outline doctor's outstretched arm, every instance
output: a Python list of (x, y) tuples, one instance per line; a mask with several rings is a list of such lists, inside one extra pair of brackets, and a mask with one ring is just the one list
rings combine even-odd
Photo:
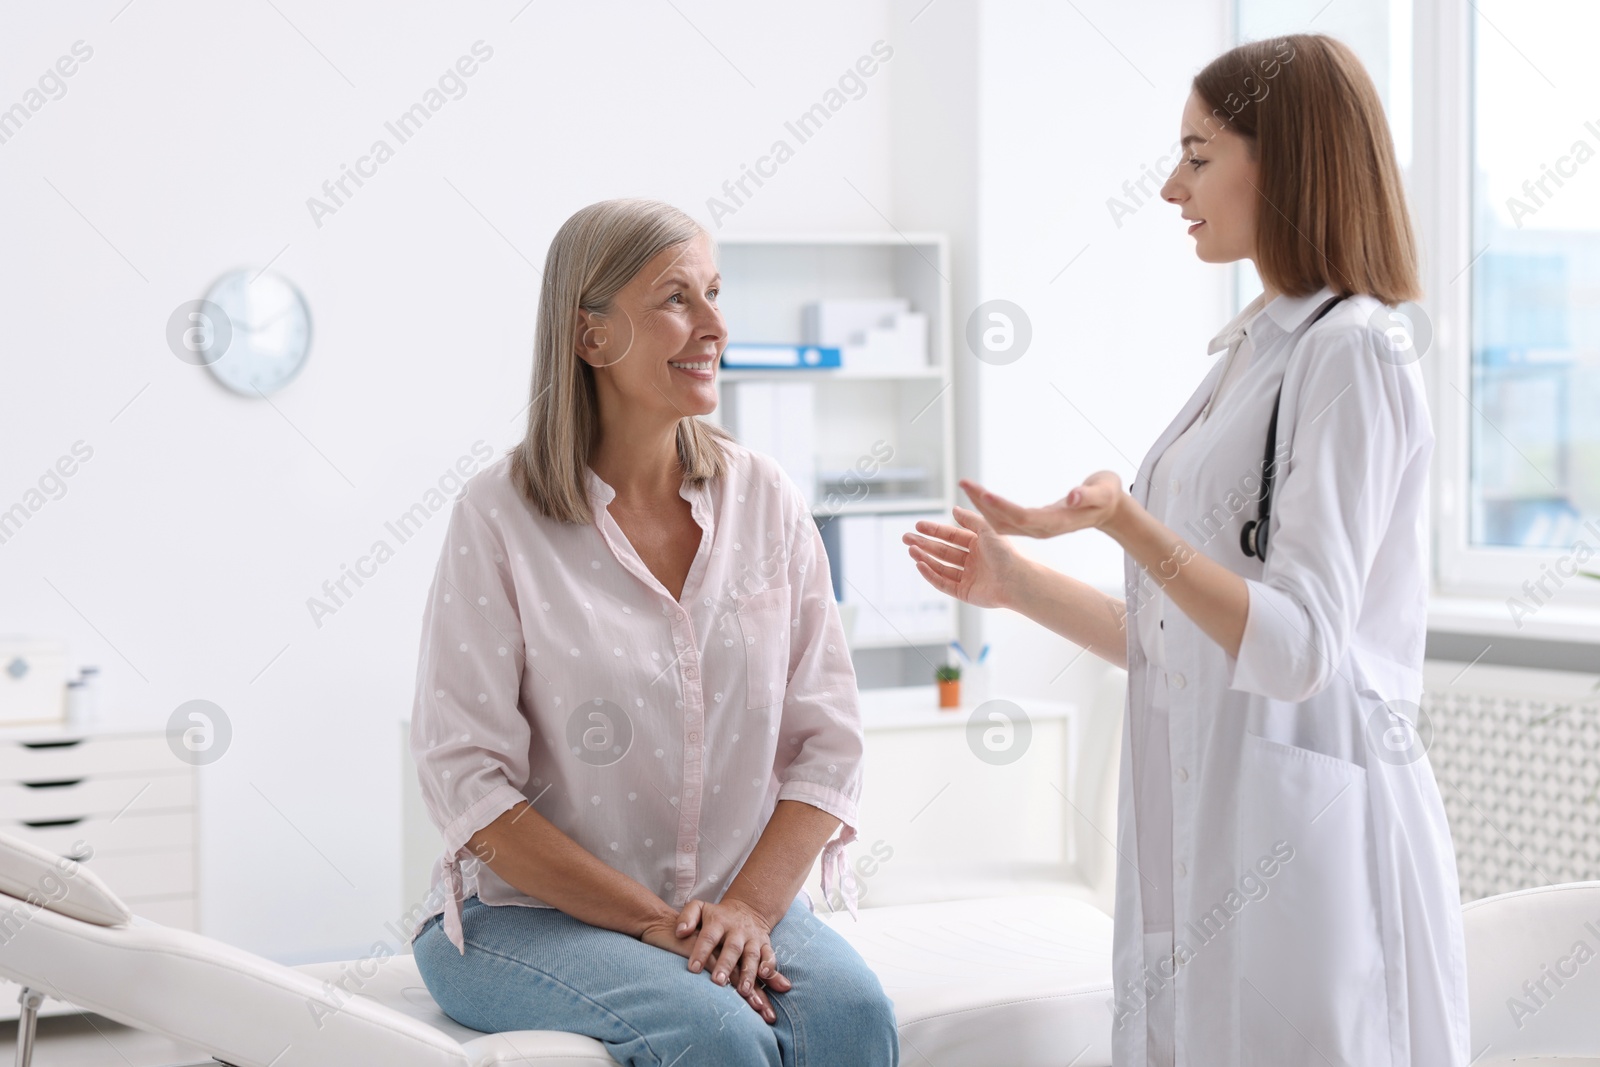
[(953, 510), (958, 525), (919, 520), (916, 533), (905, 534), (903, 540), (923, 577), (941, 592), (978, 607), (1002, 607), (1014, 610), (1119, 667), (1126, 667), (1125, 602), (1021, 555), (977, 512), (958, 507)]
[(959, 526), (923, 521), (903, 539), (924, 578), (943, 592), (979, 607), (1009, 607), (1118, 666), (1126, 667), (1126, 603), (1015, 552), (1002, 535), (1015, 534), (1044, 538), (1094, 526), (1109, 535), (1161, 585), (1166, 595), (1231, 657), (1238, 656), (1251, 604), (1246, 580), (1201, 554), (1136, 503), (1113, 472), (1098, 472), (1056, 503), (1039, 508), (1023, 507), (965, 480), (960, 483), (981, 513), (955, 508)]

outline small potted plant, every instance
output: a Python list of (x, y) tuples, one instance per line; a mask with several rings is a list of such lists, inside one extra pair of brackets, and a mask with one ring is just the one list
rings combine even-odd
[(935, 675), (938, 688), (939, 709), (952, 709), (960, 706), (961, 698), (961, 666), (954, 664), (949, 664), (935, 668)]

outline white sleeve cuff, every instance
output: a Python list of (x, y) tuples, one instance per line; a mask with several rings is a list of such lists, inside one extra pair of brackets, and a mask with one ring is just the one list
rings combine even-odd
[(1307, 612), (1292, 596), (1257, 580), (1246, 579), (1249, 601), (1246, 623), (1237, 656), (1230, 661), (1229, 689), (1286, 701), (1306, 700), (1324, 686), (1333, 673), (1333, 665), (1327, 662), (1327, 653), (1318, 644)]

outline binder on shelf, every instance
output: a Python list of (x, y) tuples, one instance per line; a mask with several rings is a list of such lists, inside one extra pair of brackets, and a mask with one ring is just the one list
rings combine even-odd
[(828, 555), (835, 596), (840, 603), (857, 605), (852, 641), (855, 645), (893, 644), (905, 641), (932, 644), (947, 641), (953, 617), (951, 600), (930, 586), (921, 576), (900, 539), (921, 518), (942, 518), (940, 511), (923, 514), (870, 514), (834, 516), (822, 524), (822, 539)]
[(727, 345), (721, 358), (721, 366), (728, 369), (816, 369), (837, 368), (841, 366), (840, 348), (827, 346), (742, 342)]
[(928, 468), (917, 466), (883, 466), (869, 474), (854, 468), (839, 468), (819, 469), (816, 473), (819, 491), (829, 504), (829, 510), (840, 510), (838, 504), (884, 504), (902, 500), (932, 498), (939, 495), (932, 473)]
[(774, 458), (799, 488), (809, 507), (815, 507), (817, 492), (815, 385), (808, 381), (765, 381), (735, 381), (727, 386), (727, 429), (746, 447)]

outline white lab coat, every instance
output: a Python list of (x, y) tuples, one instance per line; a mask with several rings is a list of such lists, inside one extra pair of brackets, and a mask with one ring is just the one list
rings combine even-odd
[[(1425, 752), (1409, 729), (1420, 696), (1428, 585), (1428, 470), (1433, 438), (1418, 365), (1397, 360), (1370, 318), (1381, 306), (1370, 297), (1348, 297), (1305, 333), (1291, 361), (1288, 341), (1333, 292), (1274, 300), (1251, 328), (1254, 357), (1211, 415), (1173, 458), (1165, 519), (1191, 546), (1247, 579), (1250, 610), (1239, 657), (1230, 657), (1182, 612), (1168, 606), (1163, 627), (1166, 672), (1157, 674), (1138, 638), (1137, 613), (1154, 588), (1139, 565), (1127, 560), (1129, 690), (1120, 769), (1113, 1018), (1116, 1067), (1147, 1064), (1146, 1026), (1170, 1027), (1176, 1066), (1464, 1067), (1468, 1062), (1465, 962), (1455, 859), (1439, 791)], [(1170, 809), (1138, 812), (1132, 749), (1155, 684), (1169, 697)], [(1255, 515), (1268, 422), (1280, 381), (1279, 458), (1266, 563), (1242, 554), (1239, 528)], [(1171, 885), (1174, 958), (1146, 958), (1140, 880), (1167, 879)], [(1222, 358), (1148, 454), (1131, 491), (1144, 504), (1154, 463), (1201, 410), (1222, 372)], [(1171, 870), (1136, 871), (1141, 822), (1170, 819)]]

